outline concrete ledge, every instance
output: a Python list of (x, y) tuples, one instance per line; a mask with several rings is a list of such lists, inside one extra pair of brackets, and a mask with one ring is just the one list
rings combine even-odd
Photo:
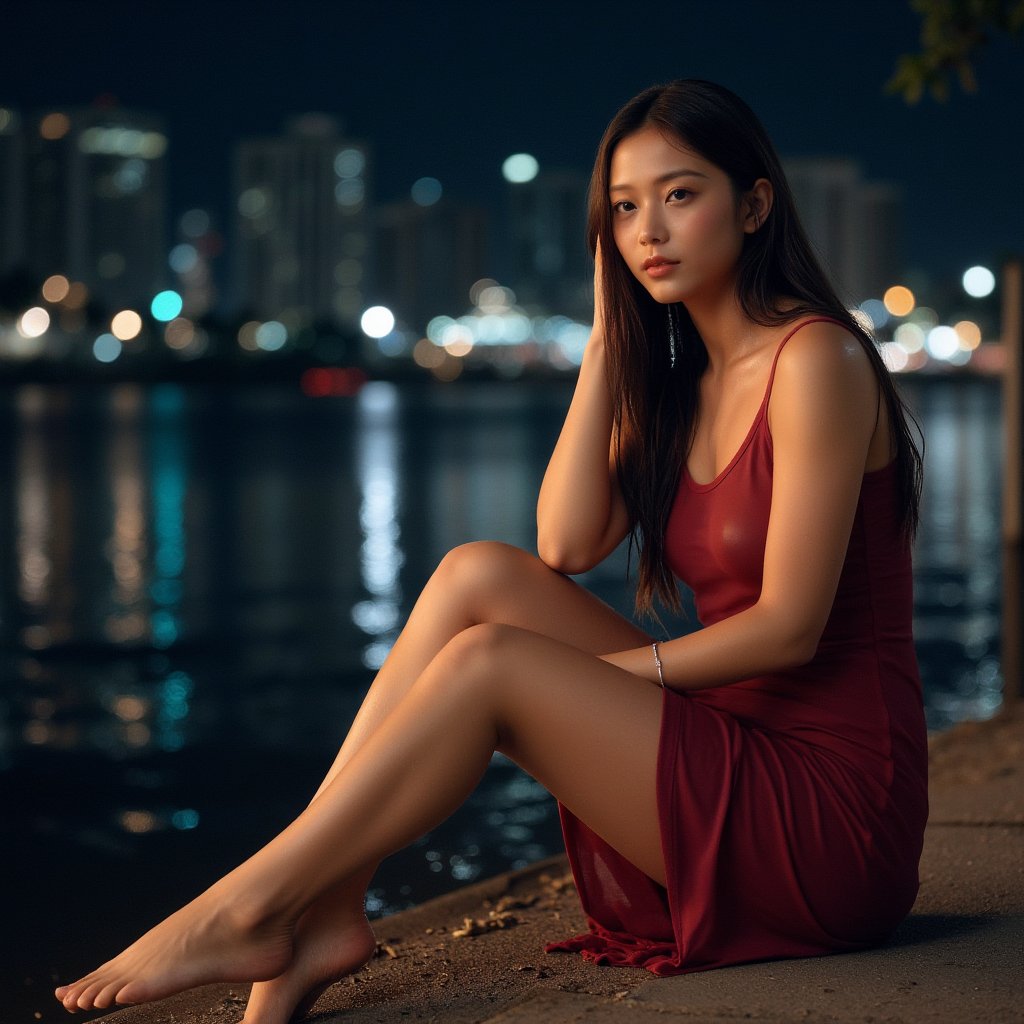
[[(921, 868), (922, 887), (915, 910), (886, 946), (860, 953), (758, 964), (663, 979), (634, 968), (596, 967), (571, 954), (544, 954), (543, 943), (583, 931), (584, 924), (565, 858), (557, 856), (523, 870), (480, 882), (373, 924), (379, 941), (378, 955), (364, 970), (327, 990), (310, 1017), (322, 1024), (370, 1024), (407, 1020), (460, 1024), (548, 1024), (679, 1021), (700, 1024), (725, 1021), (960, 1024), (974, 1019), (996, 1024), (1022, 1021), (1021, 954), (1024, 938), (1024, 717), (1005, 715), (991, 722), (959, 727), (932, 742), (932, 811)], [(247, 987), (216, 985), (110, 1015), (111, 1024), (232, 1024), (242, 1018)]]

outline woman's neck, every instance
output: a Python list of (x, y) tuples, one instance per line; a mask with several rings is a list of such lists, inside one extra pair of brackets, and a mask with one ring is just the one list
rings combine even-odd
[(713, 372), (717, 372), (743, 356), (762, 342), (764, 328), (754, 322), (745, 314), (737, 297), (733, 295), (729, 300), (703, 304), (687, 304), (687, 309), (708, 353), (709, 366)]

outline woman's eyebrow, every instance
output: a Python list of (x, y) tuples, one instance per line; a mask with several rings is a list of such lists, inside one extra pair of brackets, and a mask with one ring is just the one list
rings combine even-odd
[[(685, 168), (668, 172), (654, 179), (654, 184), (663, 184), (671, 180), (683, 177), (692, 177), (707, 178), (709, 176), (699, 171)], [(627, 190), (630, 186), (626, 184), (618, 184), (609, 186), (609, 192)]]

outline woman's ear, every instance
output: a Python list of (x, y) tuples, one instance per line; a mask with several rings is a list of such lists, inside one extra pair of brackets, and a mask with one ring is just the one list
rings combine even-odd
[(769, 180), (765, 178), (759, 178), (745, 196), (745, 205), (744, 232), (753, 233), (759, 230), (766, 221), (771, 209), (773, 201), (773, 188)]

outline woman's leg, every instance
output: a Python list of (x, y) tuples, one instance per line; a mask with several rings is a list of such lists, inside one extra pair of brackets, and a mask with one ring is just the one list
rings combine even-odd
[[(421, 594), (399, 638), (367, 694), (340, 751), (317, 796), (395, 707), (436, 654), (458, 633), (472, 625), (486, 623), (514, 625), (564, 641), (590, 653), (604, 653), (644, 644), (647, 635), (591, 594), (523, 550), (498, 542), (473, 542), (455, 549), (445, 557)], [(247, 1022), (286, 1020), (293, 1011), (299, 1016), (310, 1007), (327, 985), (360, 968), (372, 955), (376, 944), (364, 913), (365, 893), (378, 865), (368, 865), (361, 872), (343, 880), (311, 906), (296, 927), (294, 961), (280, 977), (253, 985), (248, 1001)]]
[(296, 821), (255, 856), (94, 974), (61, 990), (66, 1005), (85, 1008), (157, 998), (182, 988), (214, 980), (234, 980), (248, 957), (265, 977), (304, 908), (341, 880), (358, 873), (442, 821), (474, 788), (495, 749), (503, 750), (550, 789), (574, 813), (653, 879), (665, 882), (654, 788), (662, 696), (656, 687), (575, 648), (521, 628), (487, 625), (466, 629), (445, 646), (400, 703)]

